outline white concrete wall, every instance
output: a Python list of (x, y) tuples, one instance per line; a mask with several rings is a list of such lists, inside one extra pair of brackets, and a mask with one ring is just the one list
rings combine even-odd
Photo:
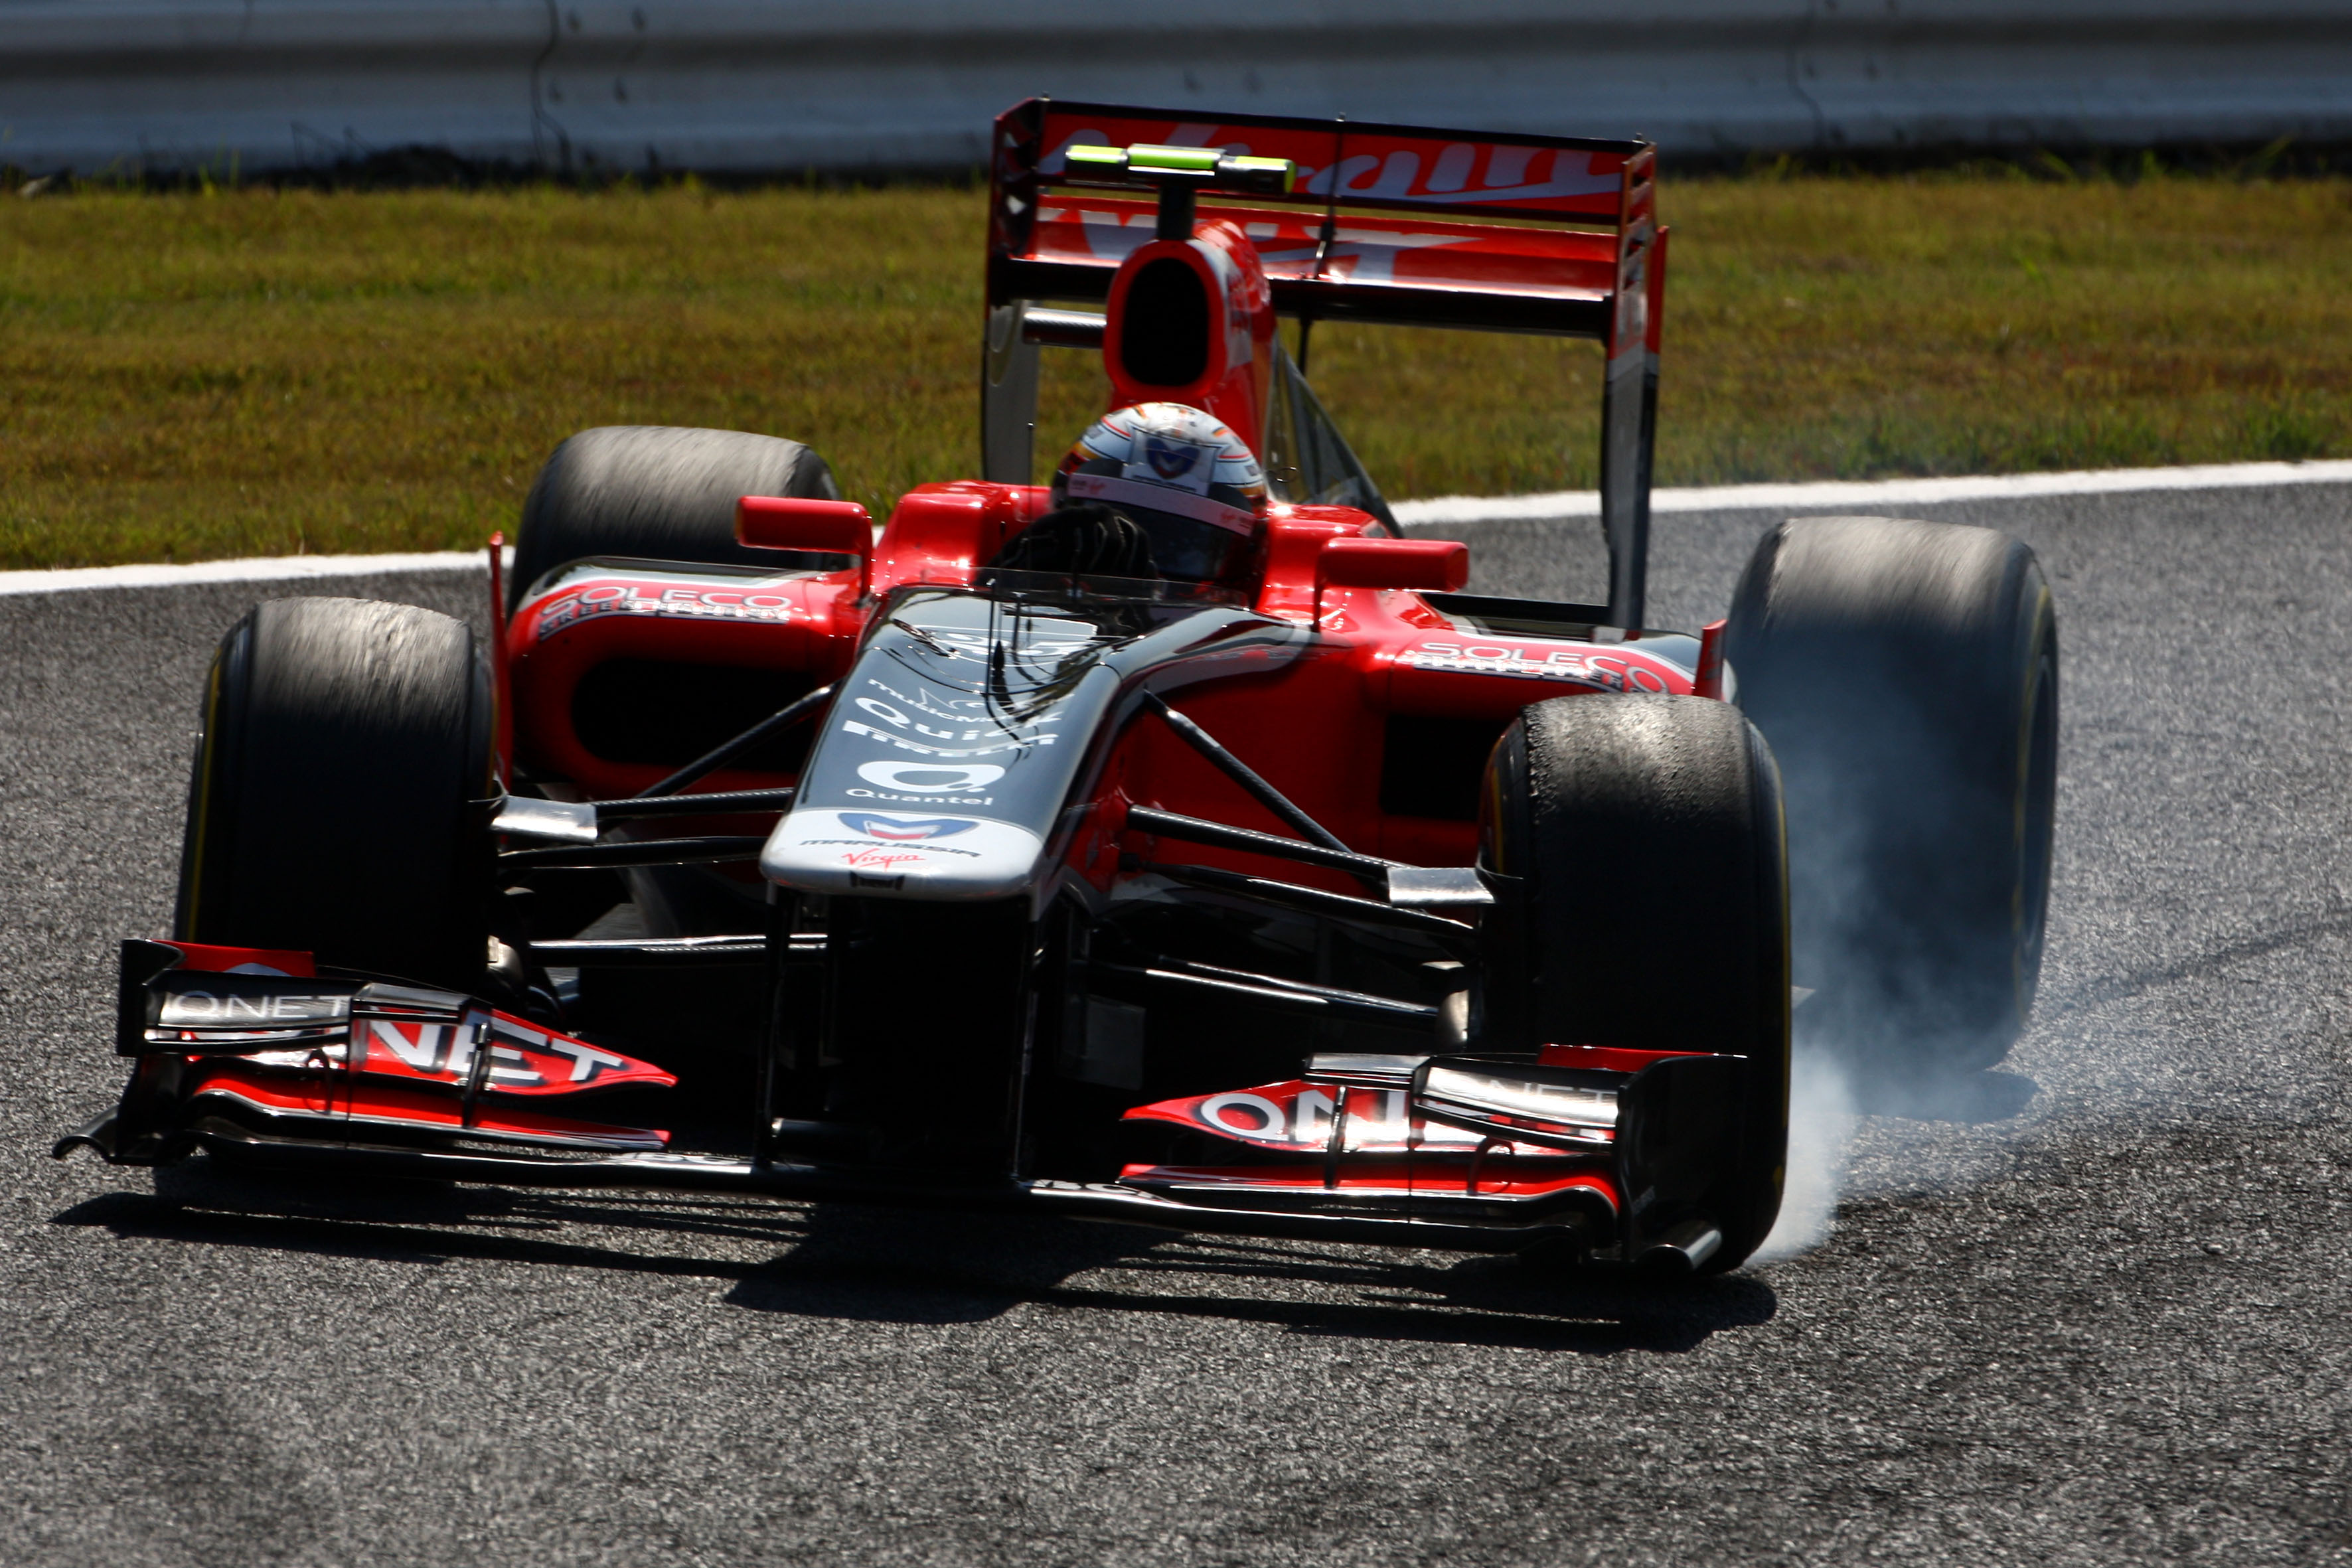
[(979, 163), (992, 114), (1036, 93), (1188, 109), (1332, 114), (1486, 129), (1655, 137), (1669, 149), (1759, 150), (1954, 142), (1993, 146), (2269, 139), (2352, 140), (2352, 0), (1171, 0), (1147, 7), (1095, 0), (0, 0), (0, 161), (32, 170), (320, 164), (344, 153), (423, 143), (475, 158), (740, 171)]

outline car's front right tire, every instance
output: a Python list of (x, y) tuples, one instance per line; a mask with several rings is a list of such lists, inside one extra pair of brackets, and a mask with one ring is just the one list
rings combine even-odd
[(416, 606), (352, 599), (293, 598), (260, 604), (226, 635), (211, 666), (191, 784), (174, 935), (198, 943), (310, 951), (318, 963), (473, 991), (486, 969), (494, 844), (488, 830), (493, 699), (487, 661), (467, 623)]

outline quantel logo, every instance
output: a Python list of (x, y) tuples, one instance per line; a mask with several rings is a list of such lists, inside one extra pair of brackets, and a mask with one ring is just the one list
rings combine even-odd
[(858, 775), (868, 783), (885, 788), (922, 795), (944, 795), (985, 789), (1005, 774), (1004, 767), (992, 764), (942, 765), (906, 762), (875, 761), (858, 765)]

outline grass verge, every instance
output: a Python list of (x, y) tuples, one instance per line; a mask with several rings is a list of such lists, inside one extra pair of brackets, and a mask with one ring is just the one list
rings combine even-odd
[[(705, 425), (794, 435), (828, 454), (849, 493), (878, 507), (909, 485), (975, 468), (982, 195), (956, 188), (719, 193), (688, 185), (644, 189), (134, 194), (88, 191), (0, 204), (0, 566), (471, 546), (512, 520), (540, 461), (570, 430), (609, 422)], [(1693, 180), (1665, 189), (1674, 230), (1657, 477), (1665, 484), (2104, 467), (2352, 455), (2352, 181), (2148, 177), (2131, 184), (1928, 174)], [(1591, 486), (1597, 459), (1597, 350), (1584, 343), (1323, 325), (1313, 348), (1317, 384), (1392, 497)], [(1050, 354), (1040, 458), (1100, 406), (1100, 374), (1083, 355)]]

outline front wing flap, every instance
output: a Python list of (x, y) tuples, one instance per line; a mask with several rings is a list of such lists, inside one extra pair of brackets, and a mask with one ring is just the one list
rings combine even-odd
[(1315, 1056), (1299, 1079), (1142, 1105), (1125, 1113), (1127, 1121), (1167, 1124), (1235, 1151), (1231, 1161), (1134, 1163), (1121, 1170), (1120, 1184), (1179, 1204), (1289, 1213), (1374, 1215), (1451, 1225), (1566, 1226), (1593, 1248), (1634, 1257), (1673, 1226), (1688, 1223), (1707, 1194), (1718, 1188), (1722, 1151), (1731, 1147), (1743, 1058), (1709, 1054), (1548, 1046), (1538, 1058)]
[(87, 1144), (117, 1164), (164, 1163), (197, 1148), (232, 1149), (296, 1168), (342, 1167), (494, 1183), (739, 1189), (790, 1199), (1035, 1209), (1184, 1230), (1502, 1250), (1558, 1239), (1597, 1257), (1638, 1260), (1706, 1224), (1704, 1195), (1718, 1186), (1745, 1065), (1737, 1056), (1553, 1046), (1528, 1058), (1317, 1056), (1297, 1079), (1133, 1107), (1123, 1120), (1176, 1133), (1187, 1157), (1126, 1164), (1115, 1182), (949, 1181), (853, 1166), (671, 1153), (667, 1131), (580, 1121), (549, 1107), (549, 1098), (621, 1086), (666, 1087), (677, 1081), (660, 1068), (508, 1015), (469, 997), (389, 982), (316, 973), (308, 954), (126, 942), (118, 1047), (137, 1063), (119, 1107), (58, 1142), (58, 1156)]
[(341, 1142), (363, 1128), (367, 1135), (447, 1147), (472, 1142), (581, 1152), (653, 1152), (667, 1145), (664, 1130), (608, 1126), (515, 1103), (625, 1087), (668, 1088), (677, 1080), (662, 1068), (505, 1013), (458, 993), (352, 975), (318, 973), (310, 953), (132, 939), (122, 943), (115, 1049), (136, 1063), (118, 1110), (60, 1142), (58, 1152), (86, 1143), (116, 1163), (155, 1163), (184, 1153), (197, 1130), (218, 1119), (281, 1137)]

